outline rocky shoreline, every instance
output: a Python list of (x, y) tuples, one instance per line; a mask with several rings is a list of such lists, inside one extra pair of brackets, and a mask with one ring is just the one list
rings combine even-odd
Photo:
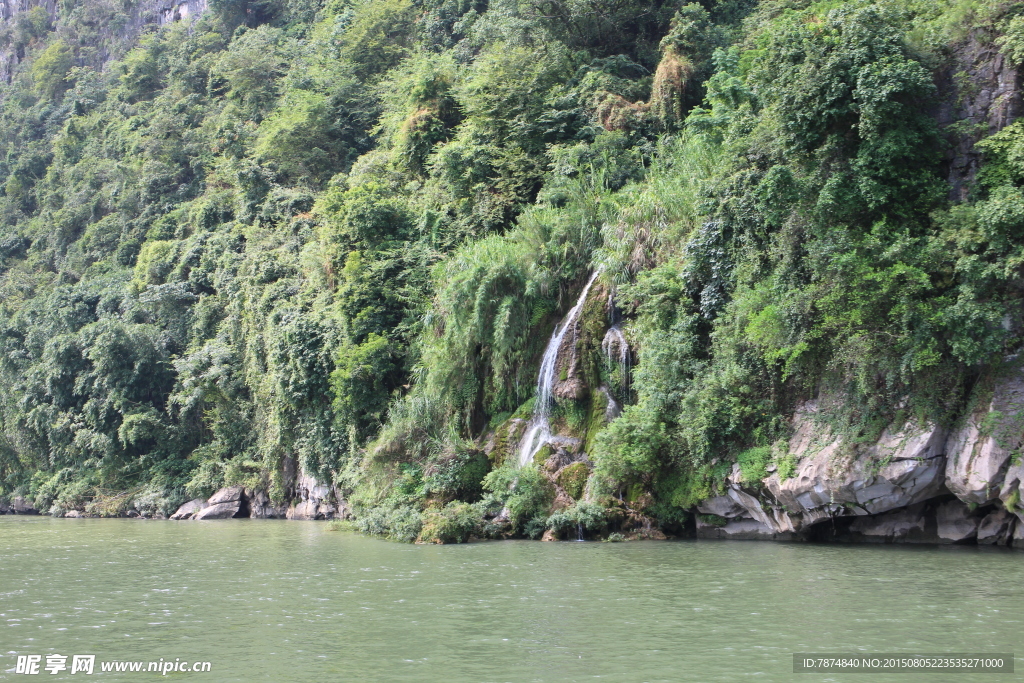
[[(843, 438), (832, 433), (817, 400), (803, 403), (793, 417), (793, 432), (786, 449), (787, 472), (780, 472), (777, 457), (766, 468), (767, 476), (749, 482), (737, 463), (725, 481), (723, 493), (702, 502), (694, 512), (692, 526), (681, 535), (703, 539), (993, 545), (1024, 549), (1024, 457), (1024, 368), (1017, 359), (1009, 359), (1001, 376), (991, 379), (983, 396), (959, 425), (950, 430), (907, 422), (890, 425), (873, 444), (848, 447)], [(233, 486), (220, 489), (208, 499), (197, 498), (180, 506), (169, 518), (173, 520), (211, 520), (233, 518), (314, 520), (347, 519), (351, 515), (339, 491), (306, 475), (298, 475), (291, 487), (291, 504), (276, 506), (265, 491)], [(0, 514), (39, 514), (25, 498), (0, 499)], [(120, 516), (162, 519), (164, 515), (130, 507)], [(59, 516), (76, 517), (98, 516), (72, 509)]]
[[(197, 498), (183, 504), (169, 517), (158, 510), (152, 513), (143, 506), (131, 506), (116, 517), (148, 519), (195, 520), (213, 520), (235, 518), (309, 520), (343, 519), (348, 517), (347, 509), (344, 504), (338, 504), (339, 497), (336, 490), (309, 477), (298, 477), (294, 487), (295, 494), (291, 504), (275, 505), (266, 491), (236, 486), (223, 487), (207, 499)], [(44, 514), (23, 497), (18, 496), (9, 499), (0, 497), (0, 514), (31, 515)], [(52, 516), (67, 518), (96, 518), (104, 516), (84, 510), (71, 510)]]

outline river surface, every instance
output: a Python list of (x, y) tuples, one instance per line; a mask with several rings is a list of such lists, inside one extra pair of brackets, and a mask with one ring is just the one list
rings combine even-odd
[[(0, 680), (159, 680), (159, 673), (101, 673), (102, 661), (210, 661), (210, 673), (169, 673), (176, 681), (441, 681), (446, 682), (531, 681), (996, 681), (1024, 678), (1024, 552), (996, 548), (811, 545), (737, 541), (596, 543), (487, 542), (447, 546), (402, 545), (329, 530), (326, 523), (234, 520), (203, 522), (56, 519), (0, 516)], [(1017, 674), (793, 674), (793, 652), (1014, 652)], [(17, 655), (67, 654), (67, 671), (30, 677), (14, 673)], [(73, 654), (96, 654), (94, 675), (69, 674)]]

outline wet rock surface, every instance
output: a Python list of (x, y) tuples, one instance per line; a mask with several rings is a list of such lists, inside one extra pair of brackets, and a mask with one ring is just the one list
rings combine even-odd
[(285, 515), (287, 519), (304, 520), (333, 519), (338, 511), (334, 501), (338, 500), (331, 486), (321, 483), (311, 476), (303, 475), (297, 479), (295, 487), (297, 501), (287, 508)]

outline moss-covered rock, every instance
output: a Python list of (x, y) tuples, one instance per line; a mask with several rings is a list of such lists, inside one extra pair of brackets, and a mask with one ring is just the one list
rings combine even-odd
[(550, 444), (545, 444), (536, 452), (533, 458), (533, 462), (539, 469), (543, 468), (545, 461), (553, 454), (553, 450)]
[(569, 496), (578, 501), (582, 498), (590, 472), (590, 468), (586, 463), (580, 462), (576, 462), (565, 467), (560, 470), (556, 477), (556, 482)]
[(596, 391), (591, 393), (588, 408), (586, 426), (584, 437), (584, 451), (592, 454), (594, 441), (597, 435), (607, 425), (607, 419), (608, 397), (604, 391)]

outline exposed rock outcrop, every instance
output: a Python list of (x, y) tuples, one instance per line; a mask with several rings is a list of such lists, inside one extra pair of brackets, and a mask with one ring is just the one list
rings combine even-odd
[(939, 538), (946, 542), (953, 543), (964, 543), (976, 539), (980, 519), (970, 513), (970, 509), (961, 500), (950, 500), (940, 505), (936, 510), (936, 531)]
[(979, 545), (1008, 545), (1012, 537), (1012, 533), (1017, 522), (1016, 517), (1005, 510), (997, 509), (985, 516), (979, 523), (976, 534), (976, 538)]
[(1024, 446), (1024, 366), (1016, 359), (1009, 359), (997, 377), (989, 381), (985, 398), (950, 435), (935, 425), (907, 423), (888, 427), (874, 444), (853, 446), (834, 434), (818, 413), (818, 403), (811, 401), (800, 406), (793, 418), (793, 433), (784, 456), (790, 470), (787, 477), (777, 470), (758, 482), (744, 481), (738, 464), (726, 480), (723, 494), (701, 502), (696, 511), (725, 521), (711, 523), (697, 519), (697, 536), (704, 538), (778, 538), (781, 533), (796, 537), (877, 542), (974, 543), (989, 545), (1024, 545), (1020, 530), (1024, 523), (1024, 510), (1020, 506), (1024, 468), (1020, 455)]
[(275, 505), (268, 494), (263, 490), (256, 490), (254, 491), (246, 490), (245, 494), (249, 500), (250, 508), (250, 518), (255, 519), (282, 519), (286, 517), (287, 506)]
[(704, 521), (698, 516), (696, 533), (698, 538), (707, 539), (752, 540), (792, 540), (796, 538), (795, 534), (787, 532), (777, 532), (771, 527), (753, 519), (739, 519), (731, 520), (723, 525), (712, 524)]
[(224, 487), (217, 491), (209, 500), (195, 499), (184, 504), (172, 515), (171, 519), (179, 520), (183, 519), (206, 520), (224, 519), (249, 516), (249, 509), (248, 500), (241, 486)]
[(852, 521), (847, 530), (849, 539), (857, 541), (891, 543), (936, 542), (937, 538), (934, 531), (934, 524), (930, 525), (926, 511), (927, 504), (921, 503), (909, 507), (876, 515), (859, 517)]
[(951, 199), (961, 201), (967, 198), (981, 164), (981, 153), (974, 145), (983, 137), (999, 131), (1024, 113), (1021, 96), (1021, 72), (1001, 55), (989, 36), (978, 30), (954, 51), (952, 64), (939, 77), (940, 96), (938, 100), (941, 104), (936, 114), (939, 125), (943, 128), (950, 143), (946, 158)]
[(314, 477), (302, 475), (297, 478), (295, 485), (295, 502), (286, 510), (286, 518), (300, 520), (333, 519), (340, 510), (334, 503), (339, 498), (329, 485), (319, 483)]
[(16, 496), (12, 498), (0, 498), (0, 514), (36, 515), (41, 513), (26, 499), (21, 496)]
[(220, 503), (206, 507), (195, 514), (192, 519), (197, 520), (212, 520), (233, 518), (239, 515), (241, 504), (239, 500), (228, 502)]
[(761, 482), (744, 482), (737, 466), (728, 479), (726, 494), (704, 501), (697, 511), (730, 519), (748, 518), (756, 521), (775, 534), (800, 532), (817, 523), (837, 517), (876, 515), (931, 499), (945, 492), (943, 485), (945, 432), (935, 425), (917, 426), (909, 423), (886, 429), (876, 443), (861, 449), (850, 448), (818, 418), (818, 404), (812, 401), (802, 405), (794, 417), (794, 433), (789, 442), (787, 458), (795, 461), (795, 469), (791, 476), (783, 477), (777, 470)]
[(170, 520), (176, 520), (191, 519), (197, 513), (208, 505), (207, 499), (198, 498), (187, 502), (182, 505), (171, 515)]
[[(121, 5), (112, 4), (104, 9), (97, 9), (89, 20), (96, 25), (101, 39), (98, 49), (90, 52), (88, 56), (79, 56), (89, 66), (98, 68), (134, 45), (138, 36), (149, 26), (160, 26), (184, 20), (193, 20), (208, 9), (208, 0), (142, 0)], [(40, 6), (44, 9), (52, 22), (59, 24), (64, 7), (72, 7), (53, 0), (0, 0), (0, 23), (11, 25), (16, 15)], [(10, 83), (15, 67), (26, 58), (25, 49), (10, 43), (0, 45), (0, 79)]]
[(1004, 375), (994, 380), (991, 397), (968, 416), (962, 427), (954, 431), (946, 445), (947, 461), (945, 476), (947, 487), (963, 501), (980, 505), (997, 501), (1024, 520), (1024, 512), (1018, 506), (1021, 500), (1024, 466), (1021, 462), (1021, 447), (1024, 443), (1024, 373), (1014, 360), (1004, 371)]
[(319, 483), (314, 477), (300, 475), (293, 484), (293, 495), (290, 505), (276, 504), (265, 489), (247, 489), (241, 486), (223, 487), (208, 499), (197, 498), (180, 506), (170, 519), (179, 520), (204, 520), (234, 518), (315, 520), (345, 518), (349, 513), (337, 490), (329, 485)]
[(244, 488), (241, 486), (232, 486), (220, 489), (208, 500), (208, 505), (215, 505), (227, 503), (240, 502), (243, 498)]

